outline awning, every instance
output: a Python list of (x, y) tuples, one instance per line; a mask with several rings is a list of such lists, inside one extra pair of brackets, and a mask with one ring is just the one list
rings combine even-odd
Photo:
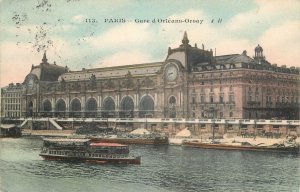
[(191, 137), (191, 133), (189, 129), (188, 131), (188, 128), (186, 128), (182, 130), (175, 135), (175, 137)]
[(151, 133), (149, 131), (143, 128), (138, 128), (140, 129), (136, 129), (131, 132), (130, 133), (130, 134), (137, 135), (148, 135)]
[(14, 124), (0, 124), (0, 128), (7, 129), (13, 128), (17, 126)]

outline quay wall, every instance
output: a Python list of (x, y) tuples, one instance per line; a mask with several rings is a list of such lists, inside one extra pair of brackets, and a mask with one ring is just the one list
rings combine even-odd
[[(177, 119), (137, 118), (129, 119), (123, 118), (50, 118), (54, 121), (64, 130), (75, 130), (81, 127), (89, 127), (93, 126), (101, 128), (112, 128), (119, 131), (129, 132), (137, 128), (145, 128), (150, 131), (164, 133), (170, 136), (173, 136), (181, 130), (187, 128), (191, 131), (194, 136), (209, 135), (215, 134), (216, 135), (222, 135), (226, 134), (230, 135), (247, 136), (255, 135), (283, 137), (289, 135), (295, 135), (300, 136), (300, 120), (260, 120), (238, 119)], [(33, 130), (56, 130), (57, 128), (51, 124), (49, 118), (31, 118), (29, 119), (18, 119), (18, 122), (27, 121), (22, 128), (32, 129)]]

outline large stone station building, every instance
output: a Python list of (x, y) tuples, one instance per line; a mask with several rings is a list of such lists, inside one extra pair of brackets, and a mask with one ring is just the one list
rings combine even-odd
[(1, 112), (3, 117), (37, 117), (84, 118), (88, 117), (99, 118), (178, 118), (201, 119), (299, 119), (299, 68), (282, 66), (269, 63), (263, 53), (263, 49), (259, 44), (254, 50), (254, 58), (248, 56), (246, 51), (241, 51), (241, 54), (222, 55), (218, 56), (214, 55), (213, 50), (205, 50), (204, 46), (200, 47), (190, 45), (187, 33), (185, 32), (180, 46), (176, 48), (168, 48), (166, 60), (159, 62), (90, 69), (83, 69), (79, 71), (70, 71), (68, 68), (49, 63), (45, 52), (41, 64), (32, 67), (22, 84), (11, 84), (1, 90)]

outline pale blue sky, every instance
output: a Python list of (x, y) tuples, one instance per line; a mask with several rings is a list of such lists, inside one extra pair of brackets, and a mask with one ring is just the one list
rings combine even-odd
[[(203, 42), (206, 49), (217, 49), (217, 54), (223, 54), (242, 53), (243, 50), (247, 50), (249, 56), (253, 56), (253, 49), (258, 43), (262, 45), (265, 55), (270, 62), (289, 66), (299, 66), (299, 54), (300, 8), (300, 3), (296, 0), (279, 1), (275, 0), (226, 0), (221, 1), (213, 0), (192, 0), (188, 1), (170, 0), (150, 0), (146, 1), (136, 0), (119, 1), (89, 0), (0, 0), (0, 52), (1, 76), (0, 83), (2, 87), (10, 82), (22, 82), (25, 76), (29, 71), (32, 64), (39, 64), (43, 51), (46, 50), (50, 62), (56, 61), (58, 65), (68, 65), (71, 70), (79, 70), (83, 67), (87, 68), (149, 62), (163, 61), (166, 57), (168, 46), (177, 47), (181, 42), (183, 32), (187, 30), (191, 45), (197, 43), (200, 47)], [(179, 19), (204, 20), (202, 24), (173, 24), (153, 23), (145, 24), (135, 23), (133, 19)], [(105, 23), (104, 18), (124, 18), (127, 23)], [(85, 19), (96, 19), (98, 23), (86, 23)], [(216, 20), (222, 17), (222, 23), (211, 23), (212, 18)], [(12, 79), (11, 74), (16, 74)]]

